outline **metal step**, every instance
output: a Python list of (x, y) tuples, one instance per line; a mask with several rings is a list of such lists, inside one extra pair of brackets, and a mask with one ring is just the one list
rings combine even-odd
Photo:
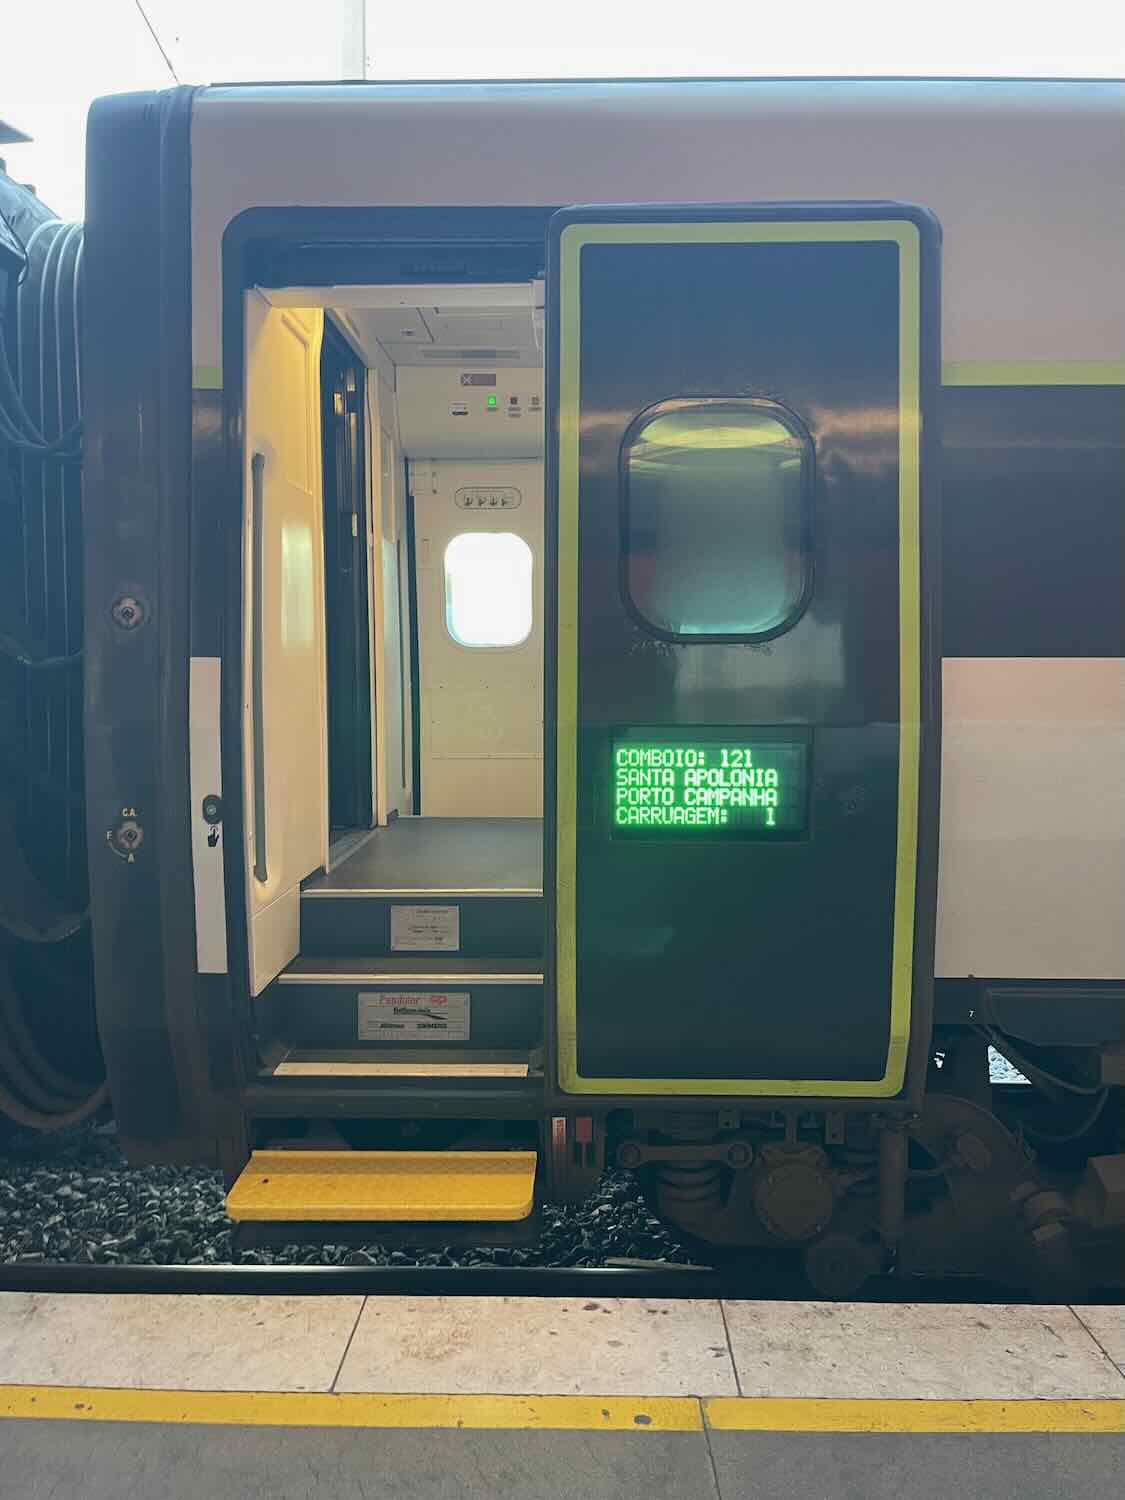
[(446, 957), (542, 959), (544, 939), (544, 904), (541, 890), (500, 892), (438, 886), (401, 891), (312, 887), (301, 892), (301, 953), (306, 956), (380, 956), (421, 958), (431, 962)]
[(539, 965), (509, 956), (492, 961), (476, 957), (433, 955), (402, 956), (381, 955), (364, 958), (337, 955), (323, 956), (301, 954), (278, 978), (277, 983), (287, 986), (300, 986), (314, 983), (344, 985), (356, 982), (398, 985), (409, 979), (412, 983), (444, 986), (468, 982), (476, 986), (523, 984), (543, 984), (543, 971)]
[(363, 1051), (356, 1049), (319, 1052), (297, 1049), (288, 1052), (267, 1070), (269, 1077), (288, 1079), (346, 1079), (409, 1078), (443, 1081), (462, 1079), (527, 1079), (541, 1061), (540, 1054), (509, 1052), (471, 1052), (461, 1049), (418, 1049), (385, 1047)]
[(227, 1214), (237, 1222), (307, 1223), (508, 1222), (525, 1219), (532, 1212), (537, 1159), (535, 1152), (517, 1151), (416, 1152), (256, 1150), (226, 1197)]
[(367, 1045), (423, 1047), (436, 1053), (451, 1047), (523, 1052), (541, 1045), (543, 1028), (543, 973), (537, 963), (516, 959), (487, 959), (440, 955), (362, 958), (336, 955), (329, 958), (305, 955), (294, 962), (257, 1001), (260, 1030), (291, 1050), (353, 1049)]
[(301, 952), (307, 955), (398, 955), (537, 958), (543, 953), (542, 824), (539, 819), (405, 817), (370, 832), (359, 847), (325, 874), (314, 875), (304, 884), (301, 897)]
[(540, 819), (408, 816), (395, 819), (390, 825), (367, 831), (350, 852), (333, 861), (330, 874), (313, 876), (306, 887), (312, 891), (369, 891), (384, 894), (409, 896), (421, 893), (536, 895), (543, 891), (543, 825)]

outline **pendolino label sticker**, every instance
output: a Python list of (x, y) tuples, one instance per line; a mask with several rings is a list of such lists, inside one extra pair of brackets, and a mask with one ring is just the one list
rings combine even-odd
[(468, 992), (411, 991), (407, 992), (360, 992), (358, 998), (357, 1036), (360, 1041), (398, 1041), (421, 1042), (432, 1040), (465, 1042), (470, 1038), (470, 996)]
[(459, 907), (455, 905), (424, 905), (416, 906), (396, 905), (391, 908), (390, 925), (390, 946), (393, 951), (457, 951), (460, 945), (459, 932)]

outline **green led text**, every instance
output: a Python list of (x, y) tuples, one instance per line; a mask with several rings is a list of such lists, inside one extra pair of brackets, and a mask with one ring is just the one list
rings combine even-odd
[(778, 829), (799, 830), (803, 827), (806, 786), (806, 747), (798, 743), (659, 743), (628, 741), (613, 746), (612, 818), (615, 832), (706, 829), (731, 832)]

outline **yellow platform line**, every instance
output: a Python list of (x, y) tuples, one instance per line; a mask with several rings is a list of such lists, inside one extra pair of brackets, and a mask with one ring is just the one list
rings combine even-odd
[(706, 1426), (715, 1431), (921, 1433), (1125, 1433), (1125, 1399), (1031, 1399), (1001, 1400), (637, 1397), (568, 1395), (451, 1395), (182, 1391), (86, 1387), (0, 1385), (0, 1418), (186, 1424), (376, 1428), (700, 1432)]
[(0, 1385), (0, 1417), (42, 1419), (191, 1424), (381, 1428), (504, 1429), (610, 1431), (702, 1431), (703, 1422), (699, 1401), (692, 1397), (623, 1397), (619, 1396), (362, 1394), (181, 1391), (110, 1388)]
[(1011, 1400), (762, 1398), (718, 1398), (703, 1401), (707, 1425), (717, 1431), (922, 1433), (1101, 1432), (1125, 1434), (1125, 1399), (1015, 1399)]

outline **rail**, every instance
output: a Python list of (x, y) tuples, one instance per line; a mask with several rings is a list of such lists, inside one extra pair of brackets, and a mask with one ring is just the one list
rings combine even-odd
[[(363, 1295), (650, 1298), (741, 1298), (759, 1301), (834, 1301), (811, 1290), (795, 1267), (778, 1265), (763, 1272), (761, 1265), (713, 1268), (658, 1262), (648, 1266), (632, 1264), (600, 1267), (189, 1265), (42, 1263), (0, 1264), (0, 1293), (232, 1295)], [(945, 1303), (1049, 1305), (1060, 1300), (968, 1278), (883, 1277), (874, 1278), (850, 1301), (884, 1303)], [(1125, 1290), (1118, 1287), (1092, 1289), (1086, 1301), (1117, 1306), (1125, 1302)]]

